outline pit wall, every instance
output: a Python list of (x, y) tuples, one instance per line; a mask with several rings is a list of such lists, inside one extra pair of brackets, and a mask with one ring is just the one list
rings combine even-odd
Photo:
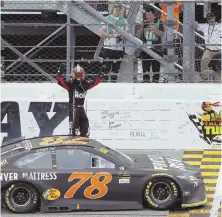
[[(221, 88), (220, 84), (106, 84), (102, 83), (88, 91), (85, 104), (90, 124), (90, 137), (104, 143), (104, 144), (117, 149), (181, 149), (198, 148), (202, 149), (221, 148), (221, 107), (219, 104), (221, 101)], [(6, 83), (1, 85), (1, 142), (18, 137), (22, 136), (27, 138), (39, 136), (64, 135), (69, 134), (68, 111), (68, 95), (66, 90), (56, 84), (12, 84)], [(201, 107), (204, 101), (218, 106), (208, 106), (206, 114)]]

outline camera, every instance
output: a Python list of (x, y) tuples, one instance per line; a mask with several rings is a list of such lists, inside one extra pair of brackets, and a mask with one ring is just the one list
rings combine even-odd
[(117, 39), (117, 43), (119, 43), (123, 42), (123, 37), (122, 36), (118, 36)]

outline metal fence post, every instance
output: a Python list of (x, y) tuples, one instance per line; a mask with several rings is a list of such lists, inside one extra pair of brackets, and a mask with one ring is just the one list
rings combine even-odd
[[(135, 71), (134, 60), (135, 48), (131, 42), (127, 41), (125, 47), (126, 56), (125, 54), (119, 71), (118, 82), (127, 82), (129, 83), (134, 81), (134, 76)], [(135, 22), (137, 17), (138, 11), (139, 13), (141, 3), (139, 2), (135, 2), (131, 3), (128, 13), (127, 20), (127, 25), (129, 29), (128, 32), (132, 34), (133, 35), (135, 35)]]
[(165, 57), (168, 63), (164, 68), (164, 74), (167, 74), (168, 80), (170, 82), (175, 82), (176, 78), (176, 75), (178, 72), (175, 67), (174, 64), (175, 63), (177, 59), (176, 55), (174, 55), (174, 27), (177, 23), (174, 19), (174, 2), (167, 2), (167, 17), (165, 25), (167, 26), (167, 40), (166, 44), (167, 50), (167, 54)]
[(71, 46), (70, 48), (71, 42), (70, 43), (71, 37), (71, 28), (70, 23), (71, 25), (71, 20), (69, 15), (67, 15), (67, 52), (66, 61), (67, 59), (66, 64), (66, 80), (69, 80), (70, 76), (70, 67), (71, 57), (70, 59), (71, 55)]
[(70, 73), (71, 71), (75, 66), (75, 53), (76, 37), (76, 30), (75, 26), (71, 26), (71, 40), (70, 42), (71, 46), (70, 50), (71, 48), (71, 57), (70, 55), (71, 59), (71, 68)]
[(183, 80), (186, 82), (193, 82), (194, 75), (196, 74), (195, 71), (195, 32), (194, 28), (195, 16), (195, 3), (191, 2), (185, 2), (184, 5), (184, 12), (183, 18), (184, 24), (183, 29), (183, 33), (185, 37), (183, 39)]

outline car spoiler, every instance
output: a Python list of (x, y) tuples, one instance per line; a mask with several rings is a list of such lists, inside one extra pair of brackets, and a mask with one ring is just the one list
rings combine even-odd
[(24, 140), (25, 140), (25, 137), (19, 137), (3, 142), (1, 146), (2, 147), (8, 146), (10, 144)]

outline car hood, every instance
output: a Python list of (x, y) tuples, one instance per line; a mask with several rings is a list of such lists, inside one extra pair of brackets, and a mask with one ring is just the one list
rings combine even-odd
[(182, 172), (180, 171), (189, 172), (199, 172), (199, 168), (192, 166), (180, 160), (175, 159), (167, 157), (165, 157), (157, 155), (137, 155), (136, 157), (132, 157), (135, 159), (134, 168), (142, 170), (156, 170), (164, 172), (169, 171), (175, 171)]

